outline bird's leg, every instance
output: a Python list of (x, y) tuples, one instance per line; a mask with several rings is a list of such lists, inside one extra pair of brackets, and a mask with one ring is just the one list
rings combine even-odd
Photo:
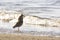
[(18, 28), (18, 33), (19, 31), (19, 26)]

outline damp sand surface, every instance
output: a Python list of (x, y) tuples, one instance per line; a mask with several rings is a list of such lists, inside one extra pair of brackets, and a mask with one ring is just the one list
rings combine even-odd
[(0, 40), (60, 40), (60, 37), (47, 36), (38, 36), (26, 35), (23, 34), (21, 35), (9, 34), (0, 34)]

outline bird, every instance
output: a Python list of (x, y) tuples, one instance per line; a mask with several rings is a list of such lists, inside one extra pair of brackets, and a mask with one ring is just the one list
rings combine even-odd
[(19, 15), (18, 22), (12, 27), (14, 28), (18, 27), (18, 33), (19, 31), (19, 26), (20, 28), (23, 24), (23, 17), (24, 15), (22, 13), (20, 17)]

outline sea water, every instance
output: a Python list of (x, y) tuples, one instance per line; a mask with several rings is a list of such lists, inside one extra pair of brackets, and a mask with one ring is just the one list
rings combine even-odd
[[(41, 17), (46, 18), (60, 18), (60, 0), (0, 0), (0, 10), (8, 10), (13, 11), (14, 10), (18, 11), (22, 10), (22, 12), (26, 15), (32, 15)], [(52, 27), (44, 27), (33, 25), (22, 25), (24, 26), (20, 27), (20, 31), (22, 31), (24, 33), (31, 33), (37, 35), (47, 35), (60, 36), (60, 30), (59, 32), (60, 28)], [(11, 33), (15, 31), (13, 30), (17, 30), (17, 28), (15, 29), (11, 28), (13, 27), (10, 23), (0, 22), (0, 32), (11, 32)]]

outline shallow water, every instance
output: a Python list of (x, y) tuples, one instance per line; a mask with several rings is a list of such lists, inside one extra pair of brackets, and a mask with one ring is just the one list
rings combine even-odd
[(20, 32), (18, 32), (18, 29), (17, 31), (18, 28), (17, 28), (13, 29), (13, 26), (9, 23), (1, 22), (0, 25), (1, 23), (0, 28), (0, 33), (9, 33), (13, 34), (11, 33), (15, 34), (20, 33), (18, 34), (28, 34), (36, 36), (60, 36), (60, 30), (59, 32), (60, 28), (58, 27), (44, 27), (36, 25), (29, 25), (25, 24), (27, 25), (22, 25), (19, 29), (20, 29)]

